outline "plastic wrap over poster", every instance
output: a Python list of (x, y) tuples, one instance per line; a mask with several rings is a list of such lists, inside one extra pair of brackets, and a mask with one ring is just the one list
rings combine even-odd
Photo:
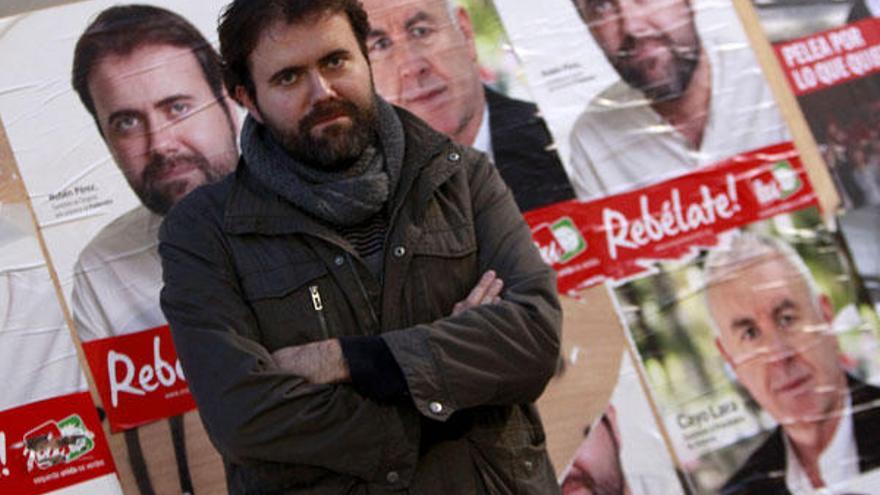
[(571, 201), (529, 212), (525, 216), (532, 229), (533, 237), (545, 261), (557, 270), (559, 291), (570, 292), (607, 280), (621, 281), (655, 270), (655, 261), (695, 256), (697, 248), (715, 246), (721, 234), (732, 228), (815, 203), (816, 197), (799, 157), (790, 142), (734, 157), (710, 167), (642, 189), (590, 201)]
[(221, 460), (207, 438), (185, 384), (159, 304), (162, 282), (156, 235), (164, 213), (184, 195), (202, 183), (219, 180), (237, 164), (238, 108), (225, 96), (218, 58), (212, 44), (216, 37), (216, 20), (226, 1), (150, 2), (145, 5), (122, 5), (104, 0), (77, 3), (4, 19), (0, 39), (1, 65), (18, 69), (0, 74), (0, 108), (10, 144), (69, 307), (113, 431), (128, 430), (116, 447), (123, 484), (143, 493), (162, 493), (225, 490)]
[(833, 236), (823, 227), (816, 207), (779, 215), (727, 232), (717, 247), (702, 250), (697, 257), (657, 264), (655, 273), (618, 285), (615, 292), (676, 453), (696, 493), (811, 493), (825, 487), (832, 493), (845, 493), (850, 484), (880, 465), (880, 455), (873, 440), (878, 432), (878, 369), (877, 316), (869, 304), (858, 298), (849, 268)]
[(36, 237), (30, 212), (25, 203), (6, 203), (0, 200), (0, 377), (0, 492), (12, 494), (63, 493), (120, 494), (121, 490), (107, 442), (78, 360), (75, 346), (68, 329)]
[(730, 0), (665, 0), (649, 2), (586, 0), (553, 0), (545, 2), (498, 0), (496, 4), (515, 50), (522, 60), (535, 97), (552, 131), (576, 193), (579, 199), (590, 199), (631, 190), (685, 174), (744, 153), (789, 140), (788, 131)]

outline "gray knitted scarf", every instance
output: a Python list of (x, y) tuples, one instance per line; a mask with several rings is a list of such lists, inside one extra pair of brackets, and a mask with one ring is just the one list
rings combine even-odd
[(249, 116), (245, 120), (241, 135), (242, 154), (251, 173), (264, 185), (306, 212), (333, 225), (340, 226), (350, 226), (359, 224), (379, 212), (396, 188), (400, 175), (404, 152), (404, 133), (402, 125), (392, 106), (380, 98), (376, 97), (380, 150), (373, 145), (369, 145), (358, 160), (345, 170), (332, 172), (305, 165), (289, 155), (265, 127)]

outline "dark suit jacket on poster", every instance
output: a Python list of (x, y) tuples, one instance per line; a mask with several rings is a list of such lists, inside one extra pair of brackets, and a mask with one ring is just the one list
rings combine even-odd
[(865, 18), (872, 17), (872, 15), (863, 0), (855, 0), (852, 4), (851, 9), (848, 15), (846, 22), (851, 23)]
[[(786, 454), (782, 430), (778, 427), (773, 433), (748, 459), (743, 465), (727, 482), (721, 490), (722, 495), (791, 495), (785, 483), (786, 469)], [(863, 473), (880, 467), (880, 406), (871, 402), (880, 401), (880, 389), (866, 384), (848, 376), (853, 412), (852, 419), (859, 460), (859, 471)]]
[(544, 121), (538, 114), (538, 110), (535, 104), (510, 98), (487, 87), (485, 91), (489, 114), (489, 126), (495, 163), (502, 177), (512, 191), (516, 202), (522, 212), (574, 198), (574, 192), (557, 154), (551, 147), (552, 139)]

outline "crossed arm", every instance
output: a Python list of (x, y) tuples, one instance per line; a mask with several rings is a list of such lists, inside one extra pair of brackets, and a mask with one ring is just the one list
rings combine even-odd
[[(342, 346), (338, 339), (329, 339), (296, 346), (290, 346), (279, 349), (272, 353), (272, 357), (275, 363), (283, 370), (305, 379), (310, 383), (317, 384), (344, 383), (352, 380), (350, 367), (344, 355)], [(473, 307), (500, 302), (503, 288), (503, 281), (494, 271), (490, 270), (484, 274), (466, 298), (454, 305), (451, 316), (455, 316)]]

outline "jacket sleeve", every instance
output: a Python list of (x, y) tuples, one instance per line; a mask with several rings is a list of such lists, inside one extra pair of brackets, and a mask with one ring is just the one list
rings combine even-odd
[(473, 224), (477, 245), (479, 274), (493, 268), (505, 283), (501, 303), (474, 307), (455, 316), (444, 317), (433, 322), (382, 334), (403, 372), (415, 405), (424, 416), (445, 421), (455, 410), (484, 405), (509, 405), (533, 402), (539, 397), (555, 370), (559, 350), (562, 314), (556, 290), (555, 272), (543, 262), (533, 242), (530, 229), (520, 213), (507, 186), (485, 156), (472, 151), (455, 151), (462, 154), (471, 196)]
[(168, 215), (160, 231), (160, 254), (162, 259), (164, 286), (161, 295), (161, 305), (171, 327), (177, 352), (206, 428), (215, 445), (226, 460), (241, 464), (257, 461), (318, 467), (368, 480), (384, 480), (384, 469), (404, 465), (414, 465), (417, 452), (405, 452), (403, 425), (394, 409), (363, 398), (348, 385), (314, 385), (275, 366), (269, 353), (255, 338), (258, 332), (255, 316), (243, 297), (230, 260), (228, 244), (220, 229), (214, 208), (200, 208), (188, 197)]

